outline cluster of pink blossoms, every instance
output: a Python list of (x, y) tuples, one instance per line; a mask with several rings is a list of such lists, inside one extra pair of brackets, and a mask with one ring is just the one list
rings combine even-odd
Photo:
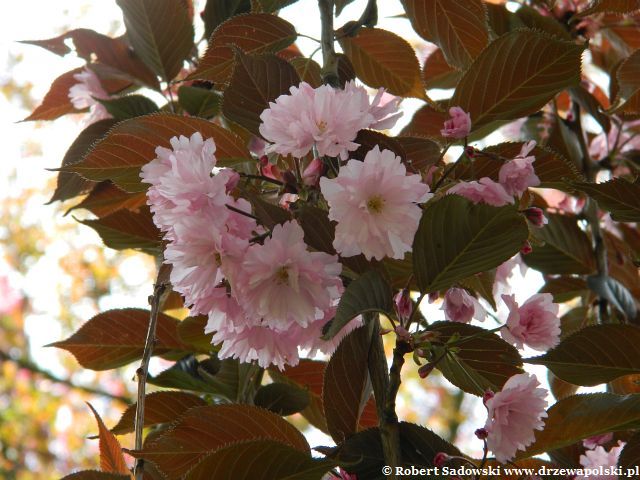
[(530, 141), (522, 146), (520, 153), (512, 160), (506, 163), (499, 169), (498, 183), (488, 177), (484, 177), (477, 181), (463, 182), (457, 184), (450, 188), (447, 193), (460, 195), (475, 203), (482, 202), (495, 206), (501, 206), (514, 203), (514, 196), (520, 197), (530, 187), (534, 187), (540, 184), (540, 180), (535, 173), (533, 165), (536, 157), (528, 154), (536, 147), (536, 141)]
[(162, 230), (168, 243), (165, 250), (165, 262), (172, 265), (171, 280), (174, 290), (183, 295), (193, 314), (208, 315), (207, 332), (214, 332), (213, 342), (223, 344), (219, 353), (220, 358), (235, 357), (246, 363), (255, 360), (262, 366), (296, 364), (299, 358), (299, 348), (332, 352), (340, 338), (361, 323), (359, 319), (353, 320), (331, 343), (320, 340), (322, 327), (332, 318), (343, 288), (337, 256), (307, 250), (301, 227), (293, 220), (276, 226), (263, 244), (252, 243), (250, 239), (264, 232), (250, 215), (251, 207), (247, 200), (233, 197), (232, 192), (238, 180), (238, 173), (228, 169), (220, 169), (213, 175), (216, 164), (214, 141), (195, 133), (190, 137), (171, 138), (171, 149), (157, 147), (155, 159), (142, 168), (142, 181), (152, 184), (147, 194), (156, 225)]
[(514, 295), (501, 295), (509, 310), (506, 326), (501, 330), (501, 334), (504, 339), (521, 349), (526, 345), (535, 350), (544, 351), (556, 346), (560, 341), (560, 321), (558, 315), (559, 305), (552, 301), (553, 297), (550, 293), (534, 294), (521, 307), (516, 303)]

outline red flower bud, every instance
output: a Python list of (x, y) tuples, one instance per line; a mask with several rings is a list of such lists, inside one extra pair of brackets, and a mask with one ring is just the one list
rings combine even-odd
[(429, 363), (422, 366), (418, 369), (418, 375), (423, 379), (427, 377), (433, 370), (435, 366), (431, 363)]
[(405, 320), (410, 317), (413, 309), (413, 305), (407, 289), (404, 289), (395, 295), (394, 299), (396, 312), (398, 316), (401, 320)]
[(533, 250), (532, 246), (531, 245), (528, 241), (525, 241), (525, 243), (521, 249), (520, 252), (522, 255), (526, 255), (532, 252)]
[(466, 155), (470, 158), (474, 158), (476, 155), (474, 147), (470, 146), (467, 146), (465, 150)]
[(539, 208), (535, 207), (524, 209), (524, 213), (526, 217), (534, 226), (538, 227), (542, 227), (549, 222), (548, 221), (544, 214), (543, 210)]
[(495, 393), (494, 392), (490, 390), (486, 390), (483, 396), (483, 402), (486, 406), (487, 401), (494, 397), (495, 395)]
[(488, 437), (488, 433), (486, 429), (484, 428), (480, 428), (475, 431), (475, 434), (479, 439), (484, 440)]
[(450, 460), (450, 456), (444, 452), (438, 452), (434, 457), (433, 462), (434, 466), (438, 467), (442, 467)]

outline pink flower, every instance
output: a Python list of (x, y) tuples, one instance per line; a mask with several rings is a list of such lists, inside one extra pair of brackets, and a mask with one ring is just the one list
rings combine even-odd
[(109, 95), (102, 86), (99, 79), (93, 70), (86, 68), (81, 72), (73, 76), (78, 82), (69, 89), (68, 96), (75, 109), (81, 110), (86, 108), (90, 108), (90, 117), (84, 122), (88, 124), (104, 119), (111, 118), (105, 107), (95, 99), (108, 99)]
[(302, 157), (311, 151), (314, 144), (320, 156), (325, 155), (347, 159), (349, 151), (355, 150), (359, 145), (353, 142), (360, 130), (366, 128), (388, 128), (394, 124), (397, 117), (394, 112), (397, 108), (397, 102), (390, 102), (384, 106), (379, 105), (382, 93), (378, 92), (371, 105), (365, 89), (350, 82), (341, 90), (324, 85), (315, 89), (303, 81), (298, 87), (291, 87), (289, 95), (280, 95), (261, 115), (260, 134), (273, 145), (267, 147), (267, 152), (275, 152), (285, 155), (291, 154), (295, 157)]
[(617, 466), (619, 455), (626, 444), (623, 442), (619, 441), (617, 446), (612, 447), (608, 453), (601, 445), (592, 450), (587, 450), (584, 455), (581, 455), (579, 459), (580, 465), (587, 471), (583, 472), (589, 475), (581, 476), (577, 476), (575, 480), (615, 480), (619, 476), (612, 473), (608, 475), (600, 475), (597, 473), (601, 466), (605, 472), (608, 468), (610, 470)]
[(603, 445), (609, 442), (613, 439), (613, 433), (609, 432), (604, 434), (592, 436), (587, 438), (583, 440), (583, 446), (588, 449), (595, 449), (598, 445)]
[(367, 128), (382, 130), (392, 128), (403, 113), (398, 111), (399, 105), (402, 99), (398, 97), (386, 93), (384, 88), (379, 88), (375, 96), (369, 106), (369, 97), (364, 88), (355, 85), (355, 81), (351, 81), (346, 83), (344, 91), (360, 98), (362, 111), (368, 110), (374, 119), (374, 123), (370, 124)]
[(454, 287), (447, 290), (441, 310), (444, 310), (446, 320), (461, 323), (469, 323), (474, 317), (478, 320), (483, 321), (486, 315), (486, 311), (479, 303), (477, 299), (472, 296), (465, 290), (461, 288)]
[(523, 450), (535, 440), (534, 430), (541, 430), (545, 424), (542, 418), (548, 417), (545, 410), (547, 403), (546, 399), (547, 391), (541, 388), (537, 378), (527, 373), (511, 376), (500, 391), (485, 402), (488, 410), (488, 418), (484, 428), (488, 432), (487, 441), (488, 448), (492, 451), (499, 462), (505, 463), (513, 458), (518, 450)]
[(324, 173), (325, 167), (321, 159), (315, 157), (304, 170), (302, 173), (302, 180), (305, 185), (310, 186), (317, 186), (319, 182), (320, 176)]
[(548, 293), (535, 294), (531, 297), (519, 308), (514, 295), (501, 295), (510, 312), (505, 327), (501, 331), (502, 338), (522, 349), (525, 344), (533, 349), (541, 351), (547, 350), (557, 345), (560, 340), (560, 321), (558, 315), (559, 305), (552, 302), (553, 296)]
[(454, 138), (458, 139), (465, 138), (469, 133), (471, 129), (471, 121), (470, 114), (466, 112), (461, 108), (457, 106), (449, 108), (450, 119), (444, 122), (444, 127), (441, 131), (441, 135), (444, 137)]
[(319, 351), (329, 356), (333, 354), (340, 343), (349, 333), (363, 325), (362, 316), (357, 316), (349, 322), (330, 340), (324, 340), (321, 338), (323, 334), (322, 332), (327, 323), (332, 320), (335, 314), (336, 306), (325, 312), (325, 317), (312, 323), (307, 328), (300, 328), (300, 347), (308, 351), (308, 356), (313, 358)]
[(475, 203), (483, 202), (495, 206), (503, 206), (507, 204), (513, 204), (514, 200), (512, 196), (508, 194), (500, 184), (495, 182), (488, 177), (482, 177), (479, 181), (461, 182), (450, 188), (447, 192), (449, 194), (456, 194), (462, 196)]
[(536, 141), (531, 141), (523, 145), (522, 149), (517, 157), (501, 166), (499, 173), (499, 181), (508, 194), (520, 197), (529, 187), (533, 187), (540, 184), (540, 180), (535, 174), (532, 163), (536, 160), (534, 156), (527, 156), (536, 145)]
[[(204, 141), (200, 133), (196, 132), (189, 138), (182, 136), (170, 139), (171, 149), (156, 147), (156, 158), (142, 167), (140, 175), (142, 181), (152, 185), (148, 192), (149, 201), (156, 225), (163, 231), (168, 231), (179, 221), (200, 211), (211, 208), (222, 211), (229, 198), (227, 194), (227, 183), (231, 180), (231, 174), (210, 176), (216, 163), (214, 139)], [(219, 225), (224, 223), (225, 218), (220, 218)]]
[(231, 284), (237, 298), (242, 299), (244, 309), (248, 315), (262, 318), (264, 325), (283, 332), (288, 330), (293, 325), (307, 326), (315, 321), (323, 318), (326, 311), (330, 309), (342, 293), (343, 286), (340, 277), (341, 267), (337, 257), (321, 252), (309, 252), (303, 240), (303, 229), (293, 220), (273, 228), (271, 237), (266, 239), (263, 245), (255, 244), (250, 246), (244, 255), (240, 270)]
[(337, 178), (331, 180), (323, 176), (320, 180), (321, 190), (330, 207), (329, 218), (337, 222), (335, 239), (333, 245), (341, 255), (347, 257), (363, 253), (367, 259), (375, 258), (380, 260), (386, 256), (401, 259), (411, 248), (413, 238), (418, 227), (421, 211), (417, 204), (427, 201), (431, 196), (428, 186), (422, 183), (420, 175), (407, 175), (406, 169), (399, 157), (389, 150), (380, 151), (380, 147), (376, 146), (365, 155), (364, 161), (351, 160), (341, 169)]

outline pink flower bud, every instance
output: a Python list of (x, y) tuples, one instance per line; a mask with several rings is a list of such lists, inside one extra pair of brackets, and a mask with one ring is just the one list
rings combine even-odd
[(320, 178), (324, 172), (325, 166), (322, 161), (318, 158), (314, 158), (304, 170), (302, 173), (302, 180), (305, 185), (310, 186), (317, 186)]
[(410, 297), (408, 289), (404, 289), (397, 293), (394, 298), (395, 306), (398, 317), (402, 320), (408, 319), (411, 315), (413, 309), (413, 305)]
[(450, 119), (444, 122), (444, 127), (441, 131), (441, 135), (444, 137), (461, 139), (459, 138), (465, 138), (469, 134), (471, 127), (471, 123), (470, 114), (464, 111), (462, 108), (456, 106), (450, 108), (449, 111)]
[(538, 227), (542, 227), (548, 223), (548, 221), (543, 212), (540, 208), (534, 207), (524, 209), (524, 213), (526, 217), (534, 226)]
[(427, 377), (433, 370), (436, 367), (431, 363), (429, 363), (422, 366), (418, 369), (418, 375), (423, 379)]
[(434, 466), (438, 467), (442, 467), (443, 466), (450, 460), (450, 456), (444, 452), (438, 452), (434, 457), (433, 462)]
[(482, 440), (485, 440), (488, 436), (488, 431), (484, 428), (480, 428), (475, 431), (475, 433), (476, 437)]
[(520, 252), (522, 255), (526, 255), (532, 252), (534, 250), (529, 242), (530, 241), (525, 241), (525, 243), (521, 249)]
[(394, 330), (396, 334), (400, 339), (405, 341), (409, 341), (411, 337), (410, 333), (403, 327), (403, 326), (400, 325), (396, 326)]

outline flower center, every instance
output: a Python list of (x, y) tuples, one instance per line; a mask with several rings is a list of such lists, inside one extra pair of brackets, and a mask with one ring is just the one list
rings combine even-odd
[(327, 126), (327, 123), (323, 120), (321, 120), (317, 122), (317, 126), (321, 133), (322, 133), (326, 130)]
[(286, 266), (282, 266), (276, 271), (275, 278), (277, 284), (283, 284), (288, 285), (289, 280), (289, 276), (288, 269)]
[(381, 196), (377, 195), (371, 197), (367, 202), (367, 207), (370, 212), (376, 214), (381, 213), (384, 207), (385, 201)]

